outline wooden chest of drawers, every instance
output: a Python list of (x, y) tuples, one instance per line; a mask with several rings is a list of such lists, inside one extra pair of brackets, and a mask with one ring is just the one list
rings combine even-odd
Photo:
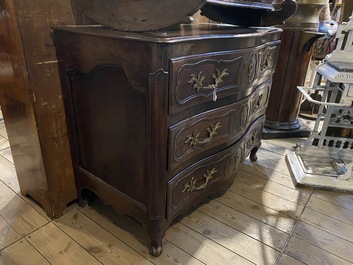
[(256, 151), (260, 144), (265, 111), (270, 93), (271, 80), (278, 54), (280, 30), (264, 28), (242, 29), (237, 27), (204, 24), (200, 25), (182, 25), (166, 31), (143, 33), (128, 33), (116, 31), (97, 26), (62, 26), (54, 28), (54, 36), (59, 62), (64, 101), (67, 117), (75, 176), (79, 197), (83, 203), (88, 190), (93, 192), (118, 211), (132, 216), (145, 226), (151, 238), (150, 253), (158, 257), (162, 251), (162, 238), (166, 229), (175, 217), (212, 194), (228, 188), (233, 181), (237, 169), (250, 152), (251, 160), (256, 160)]

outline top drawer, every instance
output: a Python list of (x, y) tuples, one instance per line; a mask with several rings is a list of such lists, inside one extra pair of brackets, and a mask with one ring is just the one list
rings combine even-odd
[(220, 52), (176, 58), (170, 60), (170, 97), (169, 114), (173, 114), (199, 104), (210, 101), (215, 101), (220, 98), (244, 92), (248, 89), (257, 85), (263, 81), (263, 77), (272, 74), (275, 69), (278, 50), (278, 43), (273, 44), (267, 44), (254, 48), (228, 52)]

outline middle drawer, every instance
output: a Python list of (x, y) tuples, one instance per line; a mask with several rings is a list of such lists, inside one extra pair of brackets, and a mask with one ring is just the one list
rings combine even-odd
[[(193, 117), (184, 120), (174, 125), (169, 128), (168, 170), (173, 170), (177, 168), (181, 165), (184, 167), (208, 155), (209, 150), (223, 144), (231, 144), (239, 139), (252, 121), (264, 114), (268, 102), (271, 82), (265, 82), (256, 89), (250, 96), (232, 104), (199, 114)], [(218, 150), (211, 150), (213, 152)]]

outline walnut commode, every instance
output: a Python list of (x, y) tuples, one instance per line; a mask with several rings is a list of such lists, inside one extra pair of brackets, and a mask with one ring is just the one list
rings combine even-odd
[(98, 26), (59, 26), (53, 29), (59, 62), (64, 101), (67, 117), (76, 182), (82, 205), (84, 201), (87, 189), (94, 192), (100, 199), (114, 207), (117, 211), (130, 215), (143, 224), (151, 238), (150, 253), (155, 256), (162, 254), (162, 238), (167, 228), (174, 218), (211, 195), (227, 189), (232, 183), (237, 169), (249, 154), (252, 161), (256, 160), (256, 152), (260, 145), (265, 111), (269, 97), (272, 76), (276, 64), (281, 30), (272, 28), (240, 28), (227, 25), (205, 24), (177, 25), (165, 31), (137, 33), (122, 32)]

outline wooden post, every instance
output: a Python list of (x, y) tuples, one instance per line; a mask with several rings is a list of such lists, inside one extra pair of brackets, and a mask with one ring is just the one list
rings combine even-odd
[(304, 137), (309, 135), (310, 131), (306, 128), (300, 128), (303, 126), (298, 119), (298, 114), (302, 97), (296, 86), (304, 84), (306, 74), (308, 66), (312, 53), (311, 47), (314, 42), (320, 35), (313, 32), (307, 32), (300, 30), (284, 29), (281, 38), (281, 43), (278, 61), (273, 81), (268, 107), (266, 111), (266, 117), (265, 128), (263, 138), (284, 137), (292, 137), (297, 136)]
[(51, 38), (51, 26), (58, 24), (75, 24), (70, 1), (38, 0), (27, 1), (21, 0), (0, 0), (0, 101), (21, 191), (22, 195), (28, 195), (38, 202), (50, 217), (57, 217), (63, 214), (68, 203), (76, 199), (76, 191), (67, 136), (65, 116), (63, 107), (56, 55), (54, 45)]

